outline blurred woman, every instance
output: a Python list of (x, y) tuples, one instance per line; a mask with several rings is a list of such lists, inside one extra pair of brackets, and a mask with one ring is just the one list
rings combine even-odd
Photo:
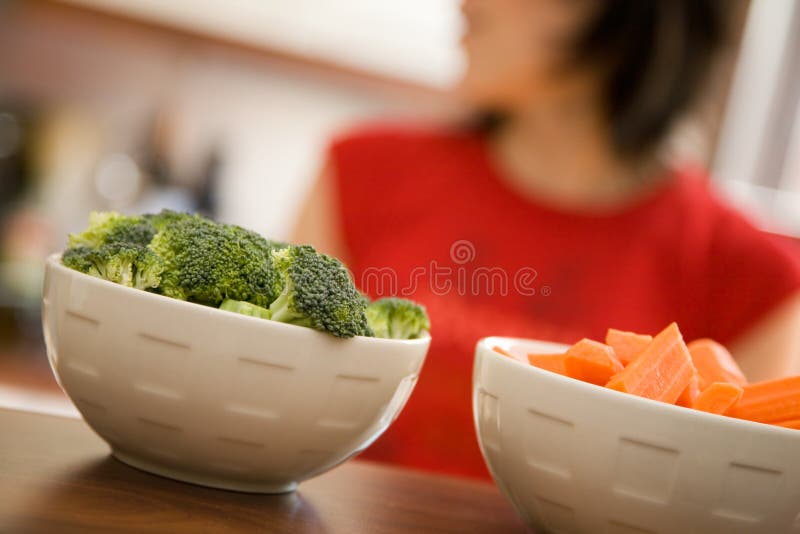
[(572, 343), (583, 337), (602, 339), (608, 326), (653, 334), (676, 320), (688, 340), (708, 336), (728, 345), (752, 380), (800, 370), (800, 269), (797, 260), (710, 193), (703, 168), (666, 160), (661, 149), (675, 121), (694, 103), (724, 39), (726, 4), (708, 0), (466, 0), (462, 3), (467, 26), (463, 42), (469, 65), (458, 91), (480, 116), (472, 127), (376, 126), (361, 128), (332, 142), (328, 160), (304, 208), (294, 236), (346, 261), (364, 290), (373, 297), (400, 292), (426, 304), (432, 319), (432, 347), (416, 390), (401, 418), (363, 457), (464, 475), (486, 476), (473, 429), (470, 397), (472, 354), (476, 339), (486, 335), (513, 335)]

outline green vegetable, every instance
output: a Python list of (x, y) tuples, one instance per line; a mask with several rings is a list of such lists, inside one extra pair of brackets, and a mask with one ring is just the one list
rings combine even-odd
[(177, 218), (162, 227), (150, 243), (150, 249), (164, 259), (166, 267), (159, 290), (163, 294), (170, 297), (218, 306), (226, 299), (247, 301), (260, 306), (268, 306), (277, 296), (281, 288), (277, 277), (272, 269), (269, 255), (272, 247), (268, 241), (259, 235), (237, 226), (217, 223), (196, 215)]
[(228, 311), (254, 317), (265, 319), (270, 319), (271, 317), (270, 311), (266, 308), (247, 302), (227, 299), (218, 307), (222, 310)]
[(182, 221), (190, 220), (200, 216), (193, 214), (179, 212), (165, 209), (157, 214), (148, 214), (142, 215), (142, 218), (146, 220), (157, 232), (165, 229), (170, 225)]
[(159, 286), (164, 268), (164, 262), (155, 254), (145, 246), (121, 242), (105, 244), (95, 248), (80, 245), (69, 249), (62, 255), (62, 262), (67, 266), (84, 273), (111, 281), (126, 286), (144, 290), (154, 288)]
[(367, 323), (365, 312), (366, 302), (355, 287), (346, 268), (338, 260), (315, 251), (313, 247), (306, 245), (285, 247), (272, 252), (273, 266), (280, 278), (283, 289), (269, 309), (273, 320), (309, 327), (330, 333), (336, 337), (347, 338), (359, 335), (373, 335)]
[(391, 297), (376, 300), (367, 307), (366, 314), (369, 325), (376, 337), (398, 339), (412, 339), (417, 338), (430, 329), (430, 323), (425, 308), (411, 301), (404, 299)]
[(77, 234), (70, 234), (68, 238), (69, 248), (82, 246), (96, 248), (105, 244), (118, 243), (127, 243), (146, 246), (150, 241), (157, 231), (143, 216), (126, 216), (113, 212), (91, 212), (89, 219), (89, 226), (84, 232)]
[(235, 225), (218, 223), (196, 215), (165, 210), (157, 214), (126, 216), (113, 212), (91, 213), (87, 230), (69, 236), (69, 246), (62, 256), (63, 264), (78, 271), (130, 287), (160, 293), (168, 297), (195, 302), (246, 315), (309, 327), (343, 338), (374, 335), (404, 339), (417, 337), (429, 328), (428, 318), (421, 307), (401, 299), (384, 299), (373, 303), (356, 289), (348, 271), (339, 260), (319, 253), (311, 245), (300, 246), (266, 240), (258, 234)]

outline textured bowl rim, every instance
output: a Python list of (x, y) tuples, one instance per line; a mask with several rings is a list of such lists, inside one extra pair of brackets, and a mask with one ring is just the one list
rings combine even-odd
[(351, 338), (339, 338), (328, 333), (306, 327), (244, 315), (197, 303), (185, 301), (138, 289), (132, 288), (74, 270), (64, 265), (61, 261), (61, 252), (51, 254), (46, 260), (46, 267), (68, 276), (73, 276), (84, 279), (87, 283), (96, 284), (107, 287), (112, 287), (124, 295), (136, 296), (136, 298), (149, 299), (175, 306), (188, 310), (202, 309), (205, 313), (222, 314), (228, 318), (235, 317), (239, 320), (259, 325), (263, 328), (267, 327), (281, 329), (302, 329), (309, 335), (323, 336), (328, 339), (343, 343), (348, 341), (359, 340), (363, 343), (402, 345), (425, 345), (430, 343), (431, 337), (427, 331), (423, 337), (404, 340), (362, 336), (355, 336)]
[[(504, 362), (508, 365), (516, 365), (520, 367), (520, 372), (525, 372), (539, 380), (548, 380), (569, 387), (575, 387), (593, 395), (600, 401), (614, 397), (627, 399), (632, 403), (633, 409), (646, 409), (650, 411), (662, 409), (673, 412), (674, 416), (688, 418), (699, 418), (707, 424), (729, 427), (762, 434), (777, 434), (793, 444), (800, 443), (800, 430), (791, 429), (768, 424), (703, 412), (621, 392), (554, 373), (526, 363), (517, 359), (504, 356), (493, 350), (494, 346), (507, 346), (515, 343), (540, 344), (567, 348), (569, 346), (561, 343), (525, 338), (494, 336), (480, 338), (476, 345), (477, 350), (484, 354), (489, 353), (491, 358)], [(473, 391), (477, 377), (477, 371), (473, 379)]]

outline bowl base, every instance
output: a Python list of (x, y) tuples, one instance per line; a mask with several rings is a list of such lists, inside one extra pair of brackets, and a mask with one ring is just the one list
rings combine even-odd
[(112, 449), (112, 455), (118, 460), (127, 465), (149, 473), (184, 482), (202, 486), (232, 491), (251, 493), (270, 494), (281, 494), (295, 491), (298, 483), (275, 484), (256, 482), (250, 482), (228, 479), (206, 476), (177, 468), (168, 466), (135, 456), (129, 454), (116, 449)]

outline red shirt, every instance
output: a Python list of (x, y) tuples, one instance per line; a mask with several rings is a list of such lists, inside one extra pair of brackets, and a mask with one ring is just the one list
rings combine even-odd
[(488, 477), (476, 440), (471, 411), (471, 379), (474, 343), (487, 335), (506, 335), (572, 343), (583, 337), (602, 340), (608, 327), (653, 334), (675, 320), (688, 340), (709, 336), (725, 344), (800, 287), (800, 266), (790, 254), (711, 194), (703, 170), (679, 169), (652, 194), (615, 212), (598, 215), (560, 211), (524, 198), (509, 189), (494, 166), (481, 137), (472, 133), (372, 128), (336, 140), (329, 149), (339, 188), (341, 222), (356, 283), (373, 297), (401, 294), (425, 304), (432, 321), (432, 345), (416, 388), (399, 420), (361, 457), (450, 473)]

